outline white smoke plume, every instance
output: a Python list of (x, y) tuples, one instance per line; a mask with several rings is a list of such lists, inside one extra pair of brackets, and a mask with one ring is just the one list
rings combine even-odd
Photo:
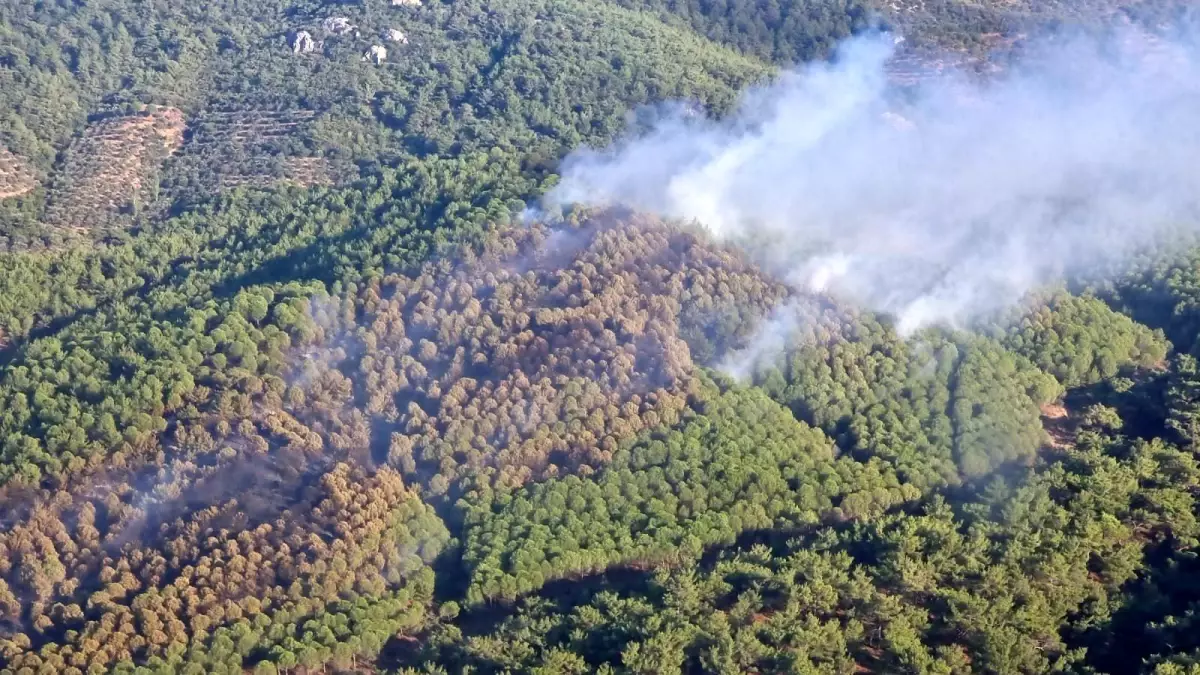
[(1105, 41), (1059, 38), (1042, 40), (1018, 66), (985, 81), (960, 74), (943, 76), (904, 93), (889, 85), (885, 65), (894, 47), (887, 35), (851, 39), (832, 60), (784, 72), (770, 84), (747, 92), (735, 113), (716, 121), (675, 106), (646, 132), (604, 150), (580, 149), (564, 160), (561, 183), (544, 199), (549, 208), (573, 203), (622, 206), (703, 224), (720, 237), (742, 242), (768, 267), (798, 286), (849, 298), (894, 317), (902, 334), (930, 324), (958, 325), (1014, 302), (1036, 287), (1065, 276), (1090, 275), (1181, 226), (1200, 230), (1200, 95), (1195, 42), (1159, 43), (1153, 59), (1120, 45), (1137, 44), (1138, 35)]
[(807, 339), (804, 329), (807, 327), (808, 307), (793, 302), (789, 302), (777, 307), (765, 319), (749, 342), (741, 348), (726, 355), (717, 366), (719, 370), (728, 374), (738, 380), (747, 380), (763, 366), (784, 352), (789, 342), (793, 344)]

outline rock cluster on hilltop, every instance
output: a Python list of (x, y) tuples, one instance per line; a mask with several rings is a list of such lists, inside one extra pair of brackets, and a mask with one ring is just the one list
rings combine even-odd
[(301, 30), (293, 33), (290, 43), (293, 52), (297, 54), (304, 54), (311, 53), (317, 49), (317, 43), (310, 32)]
[(383, 45), (373, 45), (363, 57), (363, 61), (370, 61), (376, 64), (380, 64), (386, 61), (388, 53), (388, 50)]
[(345, 35), (351, 33), (357, 27), (353, 25), (347, 17), (327, 17), (322, 23), (322, 27), (326, 33), (333, 35)]

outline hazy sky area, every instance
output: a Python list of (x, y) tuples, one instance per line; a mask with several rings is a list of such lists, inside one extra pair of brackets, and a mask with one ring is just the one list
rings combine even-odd
[(889, 85), (884, 65), (895, 49), (891, 35), (860, 37), (845, 43), (833, 60), (785, 72), (770, 85), (747, 92), (735, 113), (722, 120), (707, 119), (682, 105), (664, 106), (649, 131), (603, 150), (579, 149), (564, 161), (561, 184), (546, 197), (545, 204), (623, 205), (668, 217), (697, 220), (721, 237), (744, 242), (765, 266), (800, 287), (830, 291), (894, 316), (902, 333), (936, 322), (956, 325), (1015, 301), (1033, 288), (1066, 275), (1086, 275), (1179, 226), (1200, 230), (1200, 95), (1195, 42), (1160, 44), (1151, 57), (1132, 47), (1145, 37), (1131, 34), (1110, 44), (1062, 38), (1040, 40), (1018, 67), (985, 82), (950, 73), (903, 94)]

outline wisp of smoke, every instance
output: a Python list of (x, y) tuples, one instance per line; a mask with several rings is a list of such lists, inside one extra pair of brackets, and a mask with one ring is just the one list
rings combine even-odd
[(961, 75), (944, 76), (902, 93), (889, 85), (885, 66), (895, 42), (885, 35), (851, 39), (828, 61), (785, 72), (769, 85), (748, 92), (733, 115), (719, 121), (682, 113), (666, 114), (650, 130), (603, 150), (580, 149), (564, 160), (561, 183), (543, 201), (549, 209), (575, 203), (624, 206), (703, 224), (720, 237), (742, 242), (768, 268), (798, 286), (844, 296), (893, 317), (901, 334), (935, 323), (958, 325), (1014, 302), (1037, 286), (1062, 277), (1089, 275), (1178, 228), (1199, 225), (1200, 95), (1193, 42), (1173, 43), (1157, 51), (1170, 59), (1153, 61), (1092, 39), (1043, 40), (1018, 67), (986, 81)]

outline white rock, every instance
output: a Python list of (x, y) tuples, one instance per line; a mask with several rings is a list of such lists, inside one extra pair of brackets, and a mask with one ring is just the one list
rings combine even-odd
[(395, 29), (388, 29), (388, 40), (401, 44), (408, 44), (408, 38), (402, 31)]
[(363, 57), (362, 61), (371, 61), (377, 64), (380, 64), (386, 61), (388, 52), (384, 46), (380, 45), (373, 45), (367, 53)]
[(323, 21), (322, 26), (326, 32), (335, 35), (340, 35), (351, 32), (355, 28), (346, 17), (328, 17)]
[(313, 52), (316, 47), (316, 43), (311, 34), (306, 31), (296, 31), (292, 37), (291, 42), (291, 46), (294, 53), (299, 54), (304, 54)]
[(422, 0), (391, 0), (392, 6), (401, 6), (418, 7), (422, 6)]

